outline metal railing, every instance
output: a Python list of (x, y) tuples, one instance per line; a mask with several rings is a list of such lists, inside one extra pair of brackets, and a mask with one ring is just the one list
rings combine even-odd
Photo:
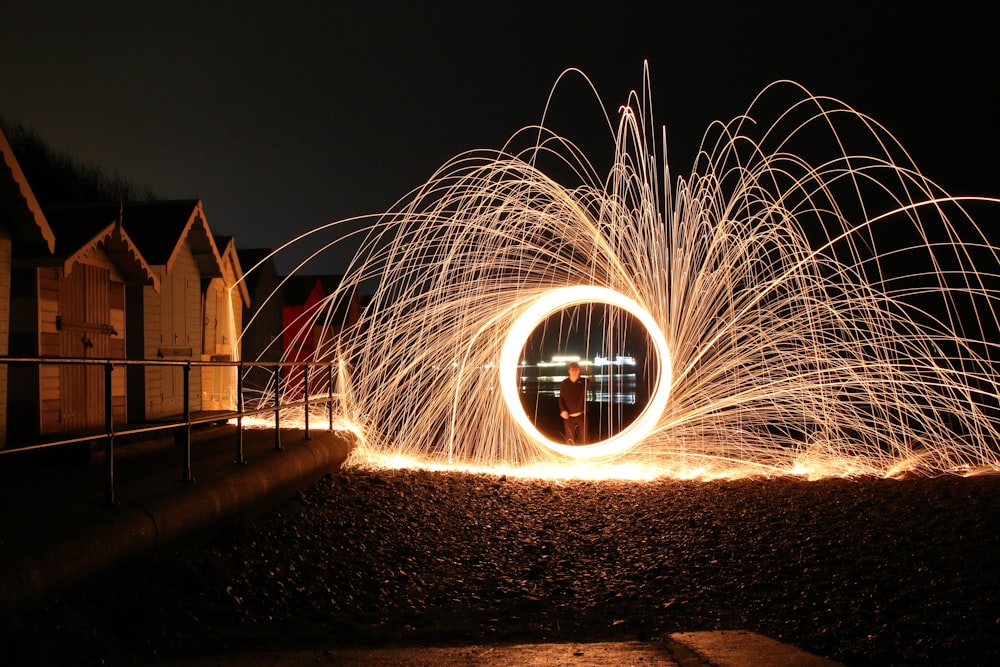
[[(329, 427), (333, 431), (335, 406), (342, 396), (333, 392), (335, 362), (278, 361), (268, 362), (177, 360), (143, 360), (50, 357), (42, 358), (0, 357), (0, 366), (7, 366), (9, 384), (10, 367), (21, 365), (42, 366), (47, 365), (97, 367), (103, 368), (104, 409), (104, 430), (66, 437), (47, 438), (35, 443), (0, 449), (0, 456), (52, 448), (85, 442), (104, 441), (105, 475), (105, 496), (107, 504), (116, 504), (115, 487), (115, 439), (160, 431), (171, 431), (184, 448), (183, 481), (193, 481), (191, 435), (193, 425), (236, 420), (235, 464), (245, 464), (243, 418), (269, 413), (274, 415), (274, 450), (283, 450), (280, 429), (282, 411), (301, 408), (304, 415), (304, 439), (310, 439), (310, 406), (326, 404)], [(125, 428), (116, 428), (114, 417), (112, 374), (115, 368), (127, 366), (156, 366), (181, 368), (183, 378), (183, 412), (177, 420), (168, 418)], [(193, 416), (190, 407), (191, 370), (198, 367), (236, 368), (236, 409), (215, 411), (211, 415)], [(274, 368), (273, 391), (268, 405), (245, 409), (244, 382), (247, 371), (253, 368)], [(282, 374), (296, 368), (302, 368), (302, 384), (301, 399), (283, 402), (287, 395), (281, 383), (289, 377)], [(325, 394), (310, 395), (310, 377), (316, 378), (317, 371), (324, 371), (327, 390)]]

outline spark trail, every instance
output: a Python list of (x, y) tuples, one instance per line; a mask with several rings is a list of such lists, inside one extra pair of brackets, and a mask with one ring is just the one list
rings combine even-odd
[[(345, 416), (364, 436), (355, 457), (384, 464), (446, 466), (543, 475), (722, 477), (794, 473), (814, 478), (835, 475), (968, 474), (999, 469), (997, 249), (976, 218), (996, 215), (997, 199), (953, 196), (923, 176), (891, 132), (841, 101), (811, 94), (795, 82), (777, 82), (761, 92), (741, 117), (708, 127), (690, 175), (672, 178), (665, 160), (665, 139), (654, 126), (647, 73), (641, 94), (633, 93), (606, 130), (615, 158), (601, 174), (575, 144), (541, 124), (518, 131), (502, 149), (459, 154), (389, 212), (334, 243), (361, 242), (340, 288), (314, 316), (329, 325), (338, 299), (376, 284), (360, 323), (339, 335), (335, 353), (352, 367), (344, 382)], [(651, 395), (644, 412), (617, 436), (571, 451), (533, 428), (516, 403), (520, 349), (545, 316), (564, 315), (571, 306), (551, 305), (512, 339), (512, 327), (541, 301), (568, 287), (594, 291), (593, 303), (609, 304), (608, 293), (637, 305), (649, 342), (647, 370)]]

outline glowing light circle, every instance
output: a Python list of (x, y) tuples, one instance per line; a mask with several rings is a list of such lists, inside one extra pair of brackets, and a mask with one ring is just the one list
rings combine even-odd
[[(538, 444), (564, 456), (580, 459), (600, 459), (624, 453), (636, 445), (654, 428), (666, 405), (669, 397), (671, 372), (671, 361), (664, 334), (648, 311), (632, 299), (611, 289), (588, 285), (581, 285), (555, 289), (544, 293), (530, 304), (516, 319), (507, 336), (500, 355), (501, 388), (508, 410), (525, 434)], [(604, 303), (624, 309), (637, 318), (645, 328), (657, 355), (659, 372), (653, 387), (650, 399), (642, 413), (628, 426), (610, 438), (590, 445), (568, 445), (553, 441), (540, 432), (525, 411), (520, 399), (517, 372), (523, 347), (534, 329), (548, 316), (564, 308), (585, 303)]]

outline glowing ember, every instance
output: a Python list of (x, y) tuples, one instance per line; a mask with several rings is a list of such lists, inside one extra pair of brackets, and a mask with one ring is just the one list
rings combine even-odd
[[(648, 94), (632, 96), (607, 136), (615, 158), (604, 178), (572, 142), (538, 126), (520, 132), (500, 151), (462, 154), (366, 229), (355, 260), (315, 321), (329, 324), (338, 298), (378, 282), (361, 322), (338, 338), (337, 354), (352, 370), (342, 375), (343, 415), (365, 435), (354, 459), (384, 465), (441, 466), (548, 477), (704, 478), (788, 474), (813, 478), (837, 475), (963, 474), (1000, 468), (1000, 395), (997, 371), (997, 248), (982, 232), (972, 213), (995, 209), (998, 199), (952, 197), (922, 175), (889, 131), (846, 105), (783, 81), (764, 90), (743, 116), (709, 127), (690, 177), (672, 179), (658, 156)], [(521, 405), (515, 367), (542, 320), (575, 304), (608, 304), (627, 310), (646, 329), (654, 372), (648, 401), (635, 420), (595, 444), (570, 449), (546, 436)], [(358, 239), (337, 222), (317, 230), (341, 234), (335, 244)], [(560, 333), (559, 353), (574, 352)]]

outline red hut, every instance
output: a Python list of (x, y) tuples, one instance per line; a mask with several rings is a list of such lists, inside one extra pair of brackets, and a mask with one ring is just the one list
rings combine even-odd
[[(335, 293), (342, 279), (339, 275), (293, 275), (284, 280), (281, 290), (285, 304), (282, 311), (284, 358), (289, 361), (315, 361), (332, 360), (336, 347), (336, 340), (343, 328), (356, 324), (360, 318), (360, 302), (356, 291), (341, 297), (332, 306), (327, 303), (328, 298)], [(293, 391), (298, 391), (298, 375), (292, 370), (286, 384)]]

